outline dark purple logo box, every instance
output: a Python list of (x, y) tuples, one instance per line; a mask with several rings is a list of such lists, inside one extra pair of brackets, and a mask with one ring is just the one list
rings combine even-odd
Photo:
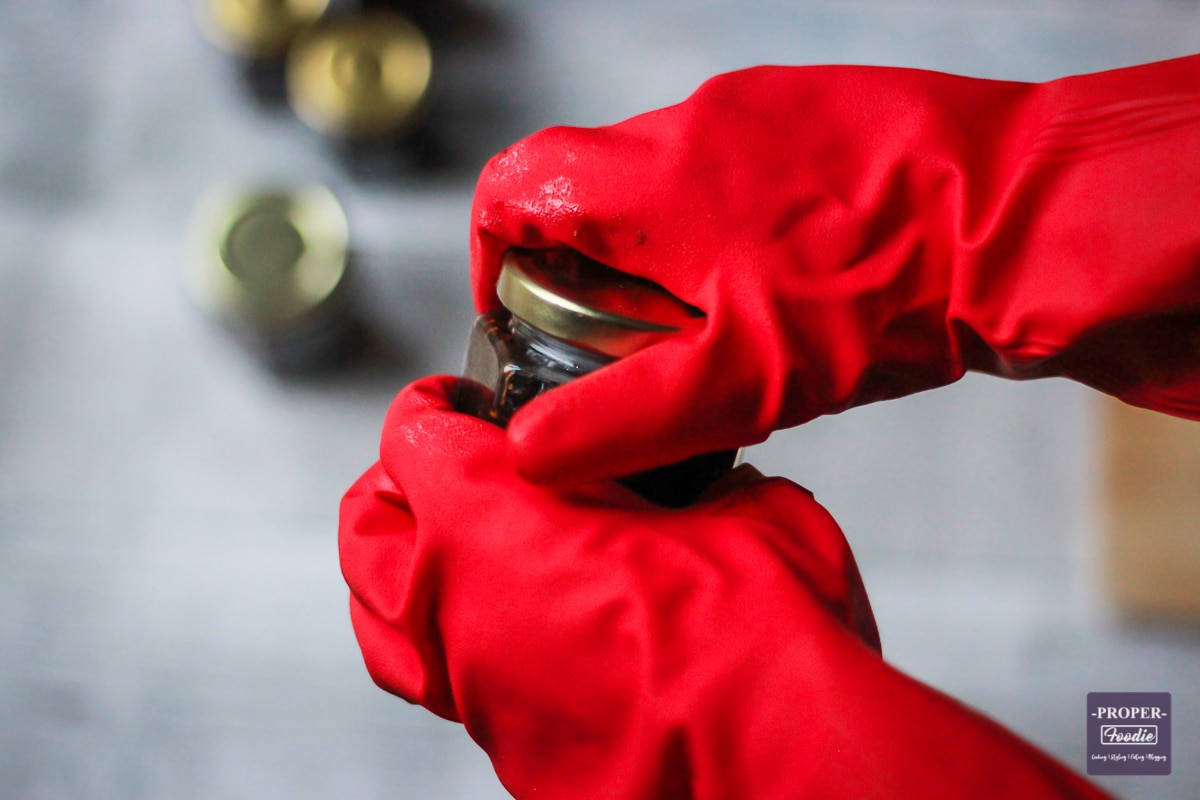
[(1087, 727), (1088, 751), (1087, 774), (1092, 775), (1169, 775), (1171, 771), (1171, 695), (1164, 692), (1094, 692), (1087, 695)]

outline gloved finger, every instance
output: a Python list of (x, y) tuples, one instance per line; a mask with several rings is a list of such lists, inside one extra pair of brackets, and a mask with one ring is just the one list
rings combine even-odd
[[(456, 530), (461, 528), (462, 502), (472, 505), (484, 525), (488, 514), (504, 508), (536, 509), (546, 504), (567, 505), (572, 499), (559, 497), (557, 492), (524, 480), (517, 472), (505, 430), (489, 422), (456, 411), (452, 400), (459, 379), (447, 376), (421, 378), (403, 389), (393, 402), (386, 417), (380, 452), (381, 464), (419, 512), (419, 519), (429, 530)], [(594, 500), (605, 496), (611, 504), (629, 506), (633, 494), (623, 487), (605, 482), (585, 488)], [(461, 503), (445, 502), (448, 494), (459, 496)], [(520, 525), (512, 533), (520, 534)]]
[(769, 362), (770, 350), (742, 346), (740, 340), (749, 333), (715, 323), (698, 334), (662, 342), (539, 396), (516, 413), (507, 428), (518, 468), (530, 481), (561, 486), (630, 475), (702, 453), (735, 448), (763, 441), (774, 428), (783, 396), (772, 384), (782, 366)]
[(532, 249), (565, 248), (576, 250), (597, 261), (658, 282), (690, 302), (694, 285), (679, 285), (673, 274), (687, 248), (680, 248), (679, 235), (671, 232), (680, 224), (682, 211), (665, 207), (659, 196), (664, 190), (662, 176), (670, 161), (659, 142), (638, 133), (636, 120), (596, 129), (557, 127), (538, 132), (497, 155), (485, 167), (476, 186), (472, 212), (471, 269), (477, 310), (486, 311), (498, 307), (495, 289), (504, 252), (515, 247)]
[(507, 444), (502, 430), (489, 422), (455, 411), (453, 399), (459, 379), (449, 375), (422, 377), (402, 389), (390, 406), (385, 419), (380, 451), (381, 463), (396, 483), (407, 490), (403, 468), (406, 448), (421, 447), (438, 460), (438, 468), (448, 480), (458, 476), (473, 459), (503, 463), (507, 462)]
[[(585, 212), (576, 195), (586, 164), (578, 164), (578, 152), (584, 141), (594, 138), (594, 134), (583, 129), (556, 127), (541, 131), (505, 149), (486, 164), (477, 183), (472, 210), (473, 229), (477, 232), (472, 241), (472, 279), (478, 311), (490, 310), (498, 306), (494, 293), (503, 253), (513, 247), (536, 249), (571, 246)], [(590, 207), (585, 213), (595, 215), (597, 210)]]
[(353, 485), (342, 500), (339, 517), (339, 556), (343, 574), (351, 592), (351, 618), (369, 673), (379, 686), (411, 702), (423, 704), (446, 718), (457, 719), (449, 689), (445, 660), (438, 635), (429, 635), (436, 630), (428, 571), (425, 567), (415, 521), (405, 498), (378, 462)]

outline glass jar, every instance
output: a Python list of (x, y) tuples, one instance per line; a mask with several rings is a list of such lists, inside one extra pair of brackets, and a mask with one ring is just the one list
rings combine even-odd
[[(571, 250), (509, 251), (504, 257), (497, 292), (504, 309), (478, 316), (471, 333), (464, 372), (455, 403), (460, 411), (506, 426), (513, 413), (534, 397), (663, 339), (702, 327), (704, 314), (670, 294), (658, 284), (614, 270)], [(682, 507), (692, 503), (707, 486), (737, 464), (738, 450), (713, 452), (621, 479), (622, 483), (653, 502), (668, 507)]]

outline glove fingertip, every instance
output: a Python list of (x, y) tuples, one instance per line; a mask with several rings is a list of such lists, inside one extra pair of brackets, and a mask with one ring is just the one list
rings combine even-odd
[(397, 434), (412, 426), (414, 419), (439, 410), (452, 410), (452, 379), (447, 376), (426, 376), (406, 385), (397, 394), (392, 401), (386, 413), (383, 426), (382, 445), (384, 452), (397, 438)]
[[(523, 477), (532, 482), (545, 485), (569, 485), (620, 474), (621, 447), (613, 445), (620, 440), (622, 424), (617, 411), (607, 415), (595, 415), (578, 403), (572, 387), (561, 387), (550, 394), (540, 397), (513, 417), (508, 428), (508, 438), (516, 468)], [(617, 472), (609, 473), (615, 460)]]
[(704, 416), (704, 407), (694, 402), (697, 380), (684, 376), (680, 366), (691, 354), (681, 344), (665, 342), (541, 395), (520, 410), (509, 423), (508, 437), (519, 473), (532, 482), (559, 485), (625, 476), (669, 464), (716, 447), (706, 446), (711, 428)]
[(418, 379), (401, 389), (393, 402), (389, 413), (408, 414), (439, 410), (454, 411), (452, 400), (458, 378), (447, 375), (433, 375)]
[(456, 410), (454, 401), (459, 379), (451, 376), (431, 376), (418, 380), (404, 388), (392, 403), (385, 420), (380, 448), (381, 463), (394, 480), (408, 491), (437, 484), (436, 476), (451, 470), (465, 469), (467, 463), (491, 463), (503, 458), (503, 451), (507, 446), (504, 432), (494, 424)]
[(528, 408), (518, 414), (510, 421), (507, 432), (513, 458), (518, 473), (527, 480), (539, 484), (570, 483), (573, 471), (572, 464), (576, 461), (572, 448), (563, 446), (563, 438), (555, 434), (556, 415), (552, 407), (549, 413), (541, 413), (544, 407), (540, 404), (536, 409)]

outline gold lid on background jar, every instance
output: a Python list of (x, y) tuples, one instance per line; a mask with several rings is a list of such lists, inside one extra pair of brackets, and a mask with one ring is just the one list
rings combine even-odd
[(288, 55), (287, 84), (289, 102), (299, 118), (312, 128), (326, 135), (344, 138), (374, 138), (401, 133), (418, 119), (429, 89), (433, 66), (431, 44), (419, 28), (408, 20), (393, 13), (373, 13), (331, 22), (309, 31), (297, 39)]
[(340, 204), (329, 190), (318, 184), (290, 190), (262, 189), (219, 189), (204, 197), (193, 214), (188, 285), (197, 301), (214, 315), (239, 328), (247, 328), (267, 334), (281, 333), (304, 323), (330, 302), (346, 276), (348, 255), (348, 223)]
[(282, 56), (297, 33), (320, 19), (330, 4), (330, 0), (195, 0), (194, 4), (204, 33), (215, 44), (225, 50), (239, 55), (268, 58)]
[(570, 249), (536, 250), (510, 250), (505, 254), (497, 287), (499, 299), (511, 314), (550, 336), (605, 355), (621, 358), (667, 337), (696, 330), (703, 325), (704, 313), (676, 297), (659, 284), (607, 267)]

